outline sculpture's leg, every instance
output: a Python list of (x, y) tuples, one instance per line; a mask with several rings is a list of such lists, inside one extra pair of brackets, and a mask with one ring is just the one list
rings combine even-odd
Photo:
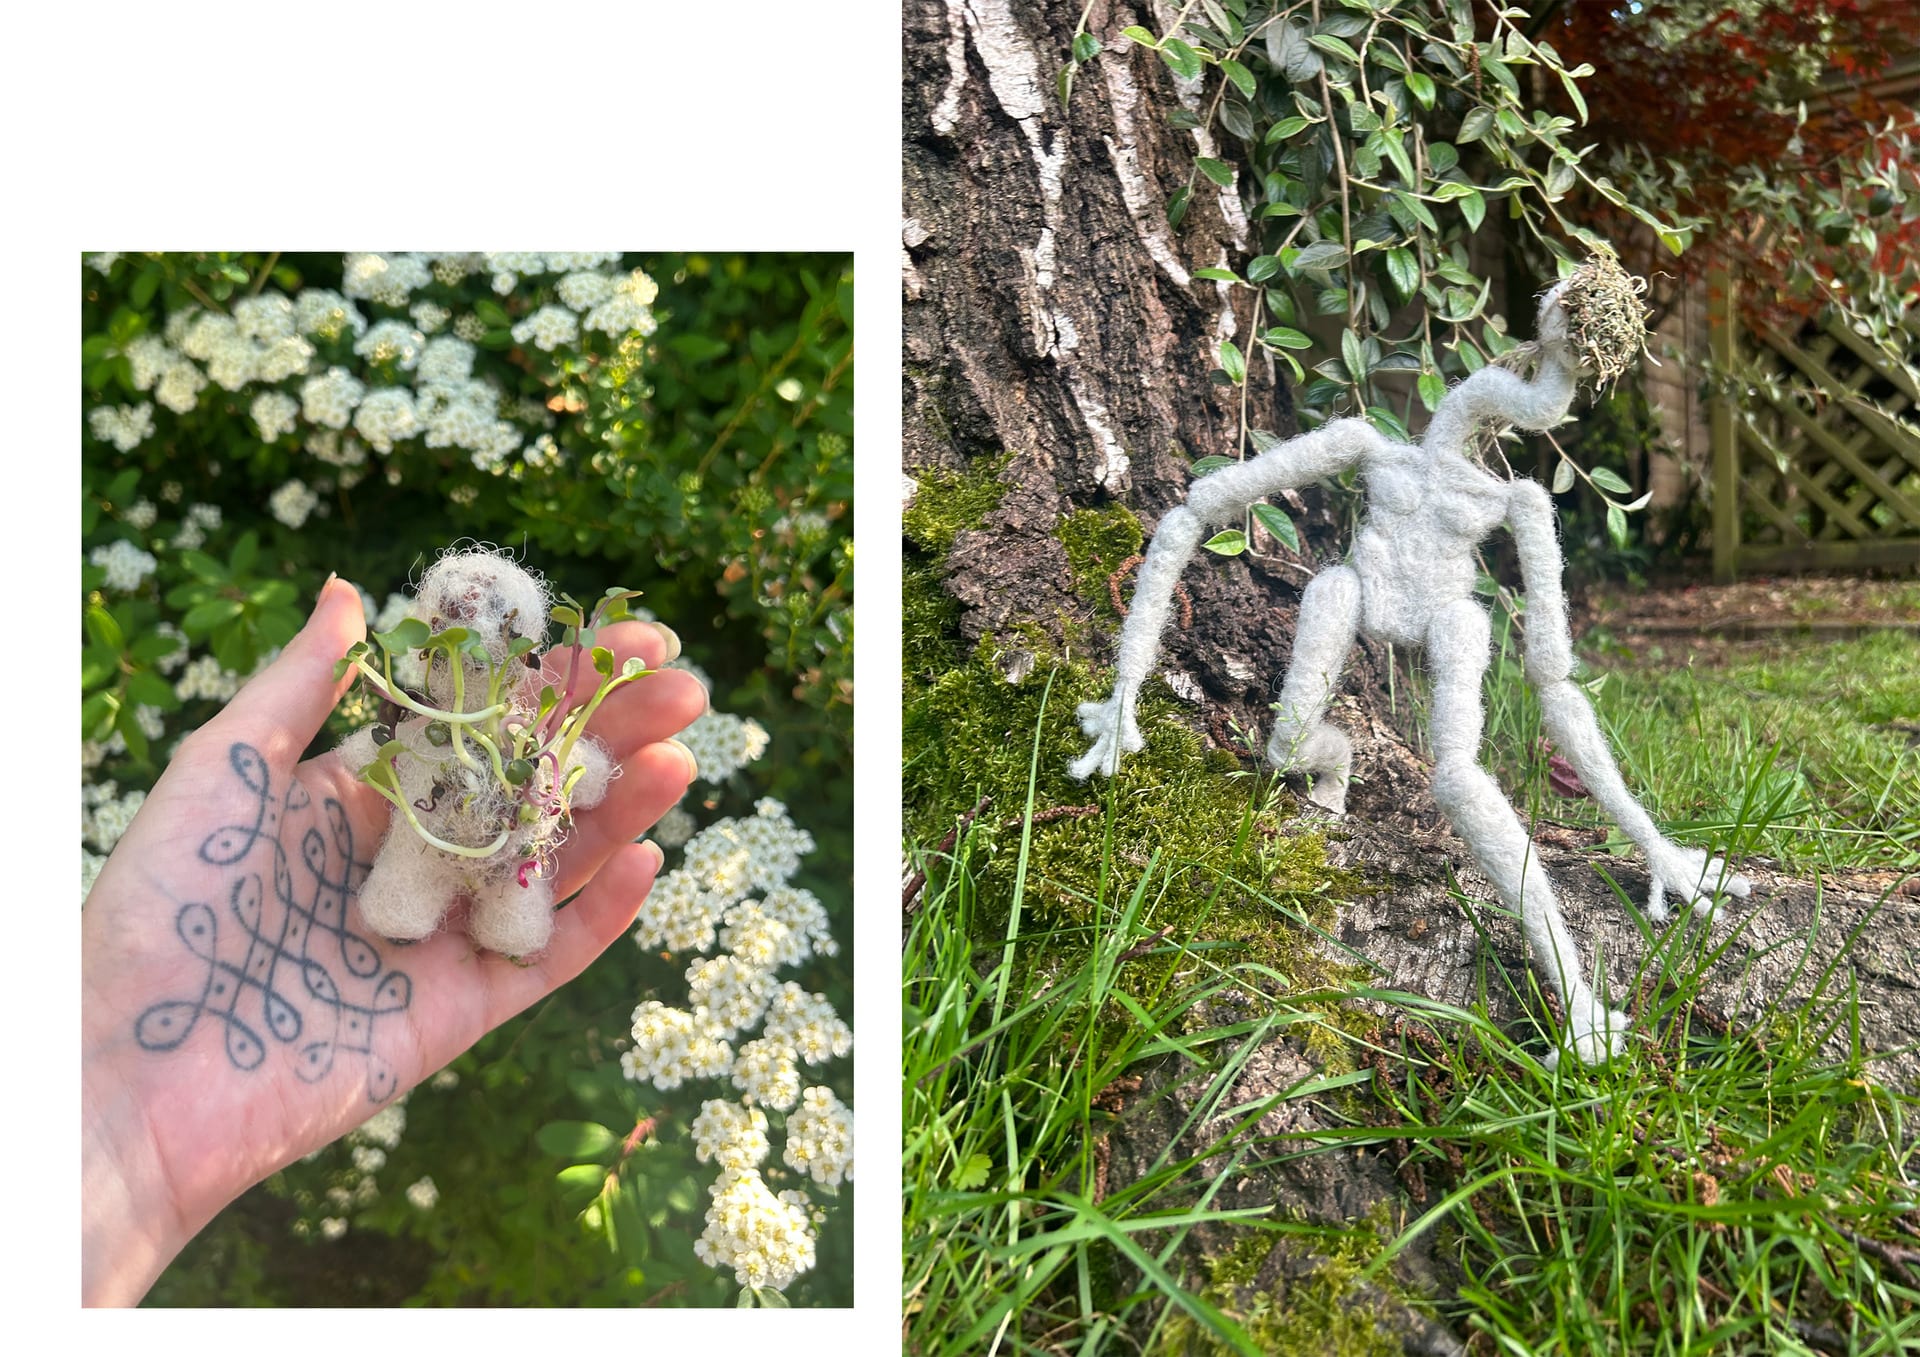
[(380, 936), (397, 941), (416, 941), (434, 933), (451, 902), (453, 877), (448, 871), (446, 855), (428, 845), (403, 822), (391, 827), (356, 898), (365, 925)]
[(1519, 917), (1535, 961), (1562, 1001), (1574, 1050), (1590, 1064), (1618, 1051), (1628, 1019), (1605, 1008), (1585, 978), (1577, 947), (1561, 916), (1552, 888), (1526, 831), (1491, 775), (1477, 763), (1484, 721), (1482, 685), (1490, 654), (1490, 624), (1484, 611), (1470, 600), (1459, 600), (1441, 609), (1430, 623), (1427, 644), (1433, 691), (1431, 733), (1436, 759), (1432, 788), (1437, 804), (1467, 844), (1480, 870), (1489, 878), (1503, 903)]
[(511, 873), (503, 881), (479, 885), (473, 889), (469, 925), (470, 938), (480, 947), (509, 957), (523, 959), (546, 948), (553, 929), (553, 889), (551, 880), (532, 877), (523, 888)]
[(1304, 772), (1314, 777), (1308, 799), (1337, 815), (1343, 814), (1351, 766), (1351, 746), (1345, 734), (1321, 719), (1355, 638), (1361, 602), (1360, 576), (1349, 566), (1335, 566), (1314, 577), (1302, 595), (1293, 650), (1276, 711), (1276, 722), (1267, 747), (1267, 759), (1281, 772)]

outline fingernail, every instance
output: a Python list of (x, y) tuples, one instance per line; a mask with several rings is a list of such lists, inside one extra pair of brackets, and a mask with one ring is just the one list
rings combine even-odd
[(670, 627), (658, 621), (649, 623), (662, 637), (666, 647), (662, 663), (668, 663), (678, 658), (682, 652), (682, 645), (679, 637)]
[(697, 779), (699, 771), (697, 759), (691, 750), (683, 743), (677, 739), (670, 738), (662, 742), (679, 750), (685, 759), (688, 769), (689, 782)]
[(338, 578), (337, 572), (330, 572), (316, 596), (315, 603), (309, 614), (309, 622), (316, 616), (329, 588), (334, 580)]
[(652, 873), (656, 876), (664, 865), (664, 852), (659, 845), (651, 840), (644, 840), (640, 846), (643, 852), (650, 852), (653, 860), (652, 867)]

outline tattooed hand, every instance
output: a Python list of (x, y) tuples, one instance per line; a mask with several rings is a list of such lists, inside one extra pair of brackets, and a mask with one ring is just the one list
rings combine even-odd
[[(559, 915), (548, 952), (526, 968), (472, 947), (455, 919), (438, 935), (404, 948), (376, 936), (361, 920), (355, 897), (390, 817), (390, 807), (332, 754), (296, 763), (350, 680), (334, 680), (333, 663), (364, 634), (363, 609), (351, 585), (330, 580), (306, 626), (274, 664), (247, 684), (217, 718), (184, 741), (102, 871), (83, 909), (83, 1300), (89, 1304), (133, 1304), (196, 1230), (245, 1188), (350, 1130), (496, 1026), (576, 975), (630, 925), (662, 862), (657, 846), (630, 842), (680, 798), (695, 772), (690, 754), (670, 738), (706, 709), (705, 691), (689, 673), (665, 669), (614, 694), (595, 716), (592, 729), (625, 768), (601, 805), (581, 814), (560, 857), (556, 897), (581, 892)], [(596, 643), (656, 667), (678, 652), (671, 631), (630, 621), (601, 629)]]

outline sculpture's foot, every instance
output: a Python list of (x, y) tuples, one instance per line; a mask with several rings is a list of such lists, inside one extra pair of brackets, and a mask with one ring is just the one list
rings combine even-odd
[[(1592, 993), (1576, 994), (1570, 1006), (1565, 1034), (1568, 1049), (1585, 1065), (1592, 1066), (1606, 1063), (1612, 1057), (1621, 1054), (1625, 1048), (1625, 1036), (1631, 1022), (1624, 1012), (1609, 1009)], [(1548, 1069), (1556, 1068), (1561, 1052), (1557, 1051), (1549, 1055), (1546, 1062)]]
[(1304, 774), (1311, 780), (1305, 799), (1335, 817), (1343, 816), (1350, 779), (1351, 747), (1348, 738), (1335, 727), (1321, 721), (1300, 735), (1286, 726), (1277, 726), (1267, 748), (1268, 759), (1281, 774)]

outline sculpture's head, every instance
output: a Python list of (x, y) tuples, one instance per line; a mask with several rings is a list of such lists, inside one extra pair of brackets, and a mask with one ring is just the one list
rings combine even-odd
[(1543, 348), (1550, 352), (1560, 348), (1563, 361), (1594, 376), (1602, 387), (1624, 373), (1646, 346), (1648, 309), (1640, 299), (1647, 287), (1645, 280), (1627, 274), (1612, 253), (1596, 254), (1545, 294), (1539, 307), (1538, 334)]

